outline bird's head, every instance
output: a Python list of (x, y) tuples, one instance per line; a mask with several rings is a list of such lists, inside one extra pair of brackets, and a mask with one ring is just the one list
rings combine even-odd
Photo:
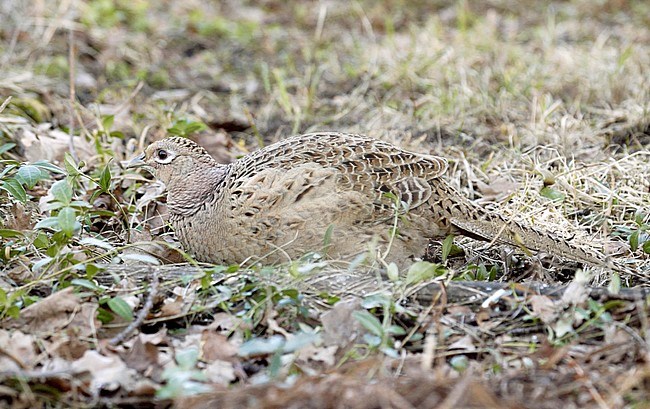
[(134, 158), (127, 164), (127, 168), (145, 167), (152, 172), (155, 177), (169, 187), (170, 183), (183, 182), (187, 183), (187, 177), (191, 174), (205, 168), (206, 166), (211, 167), (217, 166), (216, 162), (205, 149), (189, 139), (181, 137), (170, 137), (155, 142), (149, 145), (144, 152)]

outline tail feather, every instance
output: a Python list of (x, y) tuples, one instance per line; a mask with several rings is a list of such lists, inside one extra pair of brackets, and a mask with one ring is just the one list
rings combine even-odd
[(485, 212), (482, 216), (483, 220), (471, 220), (452, 218), (451, 223), (461, 234), (478, 239), (500, 242), (520, 247), (526, 250), (542, 251), (553, 255), (557, 255), (570, 260), (581, 262), (596, 266), (606, 266), (606, 260), (601, 259), (595, 252), (591, 252), (569, 241), (550, 232), (543, 231), (530, 226), (526, 226), (514, 221), (510, 221), (497, 214)]
[(568, 259), (596, 266), (607, 266), (608, 262), (596, 252), (576, 244), (553, 233), (517, 222), (509, 220), (497, 213), (488, 211), (470, 202), (449, 185), (438, 185), (437, 200), (431, 208), (439, 210), (439, 217), (450, 230), (479, 240), (500, 242), (520, 247), (527, 250), (541, 251)]

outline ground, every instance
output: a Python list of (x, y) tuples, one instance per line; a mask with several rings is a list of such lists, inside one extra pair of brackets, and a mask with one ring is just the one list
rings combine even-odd
[[(648, 407), (650, 400), (649, 329), (650, 219), (650, 3), (630, 0), (574, 0), (550, 2), (485, 1), (362, 1), (280, 2), (108, 0), (27, 2), (6, 0), (0, 4), (0, 238), (0, 405), (11, 407), (419, 407), (506, 407), (521, 408), (592, 407)], [(411, 150), (445, 156), (451, 165), (446, 179), (470, 199), (511, 218), (557, 233), (612, 260), (609, 268), (572, 264), (555, 257), (455, 237), (458, 250), (447, 243), (431, 243), (427, 259), (403, 271), (334, 265), (312, 256), (281, 266), (203, 266), (181, 252), (167, 223), (164, 190), (145, 172), (120, 167), (150, 142), (170, 134), (191, 137), (224, 163), (287, 136), (317, 130), (332, 130), (369, 134)]]

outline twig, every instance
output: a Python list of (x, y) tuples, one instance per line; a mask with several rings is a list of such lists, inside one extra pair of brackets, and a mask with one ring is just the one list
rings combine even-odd
[(109, 342), (110, 345), (114, 346), (119, 344), (137, 328), (142, 324), (153, 306), (154, 300), (157, 294), (159, 281), (157, 269), (149, 269), (152, 271), (151, 278), (151, 285), (148, 296), (143, 307), (138, 314), (135, 320), (116, 336), (112, 338)]
[(57, 370), (47, 371), (25, 370), (11, 370), (9, 371), (0, 371), (0, 380), (4, 380), (14, 378), (21, 378), (29, 381), (36, 379), (57, 379), (62, 378), (71, 379), (87, 372), (84, 370), (73, 370), (65, 371)]
[(8, 96), (3, 102), (0, 106), (0, 113), (2, 113), (11, 100), (12, 98), (12, 96)]

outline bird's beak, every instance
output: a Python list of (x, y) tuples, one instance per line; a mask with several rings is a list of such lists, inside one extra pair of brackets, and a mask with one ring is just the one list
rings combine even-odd
[(127, 163), (125, 168), (136, 168), (141, 167), (146, 165), (146, 162), (144, 161), (145, 157), (145, 153), (144, 152), (133, 158)]

